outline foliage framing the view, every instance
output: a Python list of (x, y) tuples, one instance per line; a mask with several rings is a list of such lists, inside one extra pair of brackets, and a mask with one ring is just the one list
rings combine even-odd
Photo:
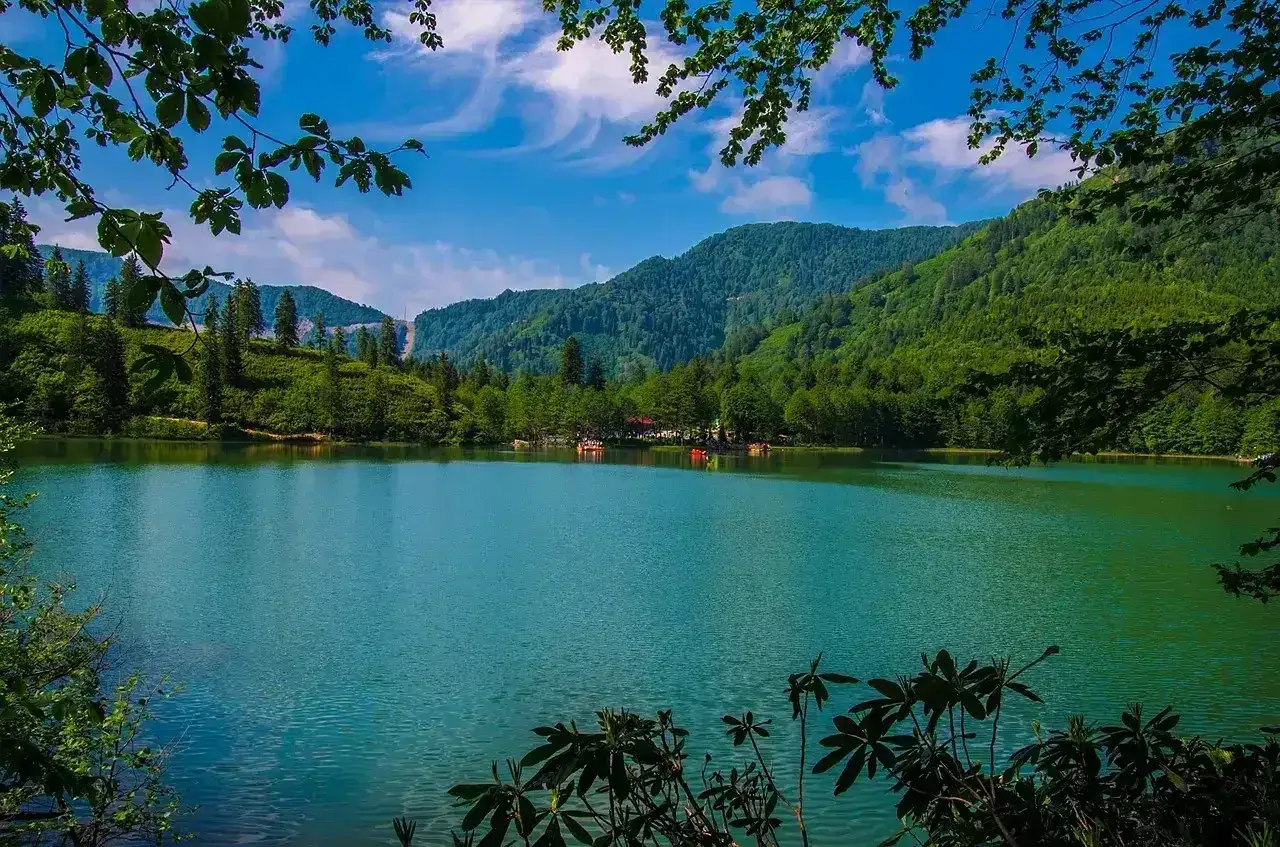
[[(163, 777), (168, 752), (148, 742), (146, 732), (152, 698), (168, 696), (164, 686), (149, 687), (139, 675), (126, 676), (113, 683), (108, 682), (110, 641), (90, 634), (101, 607), (93, 604), (83, 611), (73, 611), (64, 604), (74, 585), (56, 583), (43, 586), (26, 571), (29, 548), (11, 514), (29, 501), (0, 492), (0, 843), (63, 843), (95, 847), (138, 837), (154, 843), (172, 839), (180, 802)], [(0, 487), (11, 483), (12, 469), (8, 454), (30, 431), (0, 414)]]
[[(818, 670), (821, 657), (788, 679), (786, 694), (801, 742), (796, 778), (777, 772), (762, 749), (771, 736), (771, 721), (749, 712), (722, 717), (731, 745), (748, 751), (745, 760), (717, 767), (709, 753), (695, 766), (687, 747), (689, 734), (667, 710), (650, 719), (625, 711), (601, 710), (592, 729), (561, 723), (533, 730), (542, 742), (501, 771), (494, 762), (491, 782), (457, 784), (449, 792), (466, 811), (454, 843), (490, 847), (514, 841), (539, 847), (559, 847), (571, 841), (587, 845), (679, 844), (718, 847), (748, 843), (769, 847), (788, 842), (792, 826), (803, 844), (809, 844), (803, 801), (806, 774), (836, 773), (834, 794), (842, 794), (858, 781), (881, 779), (896, 797), (902, 828), (884, 842), (960, 847), (976, 845), (1226, 844), (1267, 845), (1274, 843), (1273, 821), (1280, 815), (1280, 747), (1275, 728), (1266, 728), (1260, 743), (1226, 746), (1177, 735), (1178, 717), (1169, 708), (1148, 716), (1138, 705), (1127, 707), (1116, 724), (1096, 726), (1075, 715), (1059, 730), (1037, 730), (1034, 741), (1012, 751), (1000, 733), (1001, 716), (1041, 701), (1023, 675), (1058, 651), (1055, 646), (1020, 668), (1003, 659), (959, 665), (947, 651), (921, 658), (923, 667), (913, 675), (867, 680), (866, 697), (832, 719), (831, 732), (818, 742), (823, 752), (815, 763), (808, 756), (810, 722), (831, 700), (833, 687), (859, 684), (857, 678)], [(402, 845), (412, 844), (415, 826), (399, 819), (395, 828)]]
[[(1012, 146), (1034, 156), (1043, 145), (1068, 150), (1081, 178), (1114, 166), (1121, 170), (1095, 189), (1060, 197), (1089, 220), (1100, 210), (1134, 200), (1137, 218), (1149, 224), (1193, 213), (1204, 220), (1245, 219), (1276, 209), (1280, 177), (1280, 153), (1275, 127), (1280, 100), (1274, 46), (1280, 39), (1280, 8), (1265, 0), (1149, 0), (1007, 0), (978, 8), (968, 0), (929, 0), (906, 14), (907, 55), (920, 60), (953, 21), (968, 18), (991, 32), (1001, 49), (972, 73), (970, 144), (987, 164)], [(561, 49), (595, 36), (629, 57), (635, 82), (650, 82), (646, 15), (658, 7), (663, 33), (685, 56), (656, 74), (657, 90), (668, 105), (626, 142), (639, 146), (651, 142), (692, 111), (708, 107), (727, 92), (742, 99), (742, 110), (719, 154), (724, 164), (758, 164), (767, 149), (784, 143), (788, 118), (809, 107), (815, 75), (832, 59), (843, 40), (865, 49), (875, 82), (888, 89), (898, 85), (890, 65), (904, 13), (886, 0), (763, 0), (738, 9), (731, 0), (667, 0), (648, 5), (636, 0), (544, 0), (544, 7), (558, 13), (563, 29)], [(1183, 36), (1193, 44), (1170, 54), (1160, 46)]]
[[(360, 137), (336, 138), (321, 116), (307, 113), (297, 121), (302, 134), (290, 142), (259, 123), (260, 94), (254, 44), (290, 40), (294, 28), (283, 21), (284, 5), (280, 0), (204, 0), (188, 5), (161, 3), (148, 11), (132, 10), (125, 0), (19, 0), (18, 7), (60, 28), (66, 39), (61, 62), (52, 64), (0, 44), (0, 138), (5, 152), (0, 164), (0, 188), (24, 195), (53, 195), (65, 206), (69, 219), (97, 218), (97, 241), (113, 256), (137, 255), (145, 270), (125, 294), (133, 308), (143, 312), (157, 300), (172, 323), (198, 325), (187, 301), (203, 294), (212, 278), (232, 275), (205, 267), (172, 279), (160, 267), (172, 231), (160, 213), (109, 206), (81, 174), (81, 144), (120, 148), (133, 162), (150, 161), (191, 192), (190, 216), (215, 234), (241, 231), (241, 208), (281, 208), (289, 201), (289, 171), (301, 171), (317, 182), (330, 165), (337, 167), (335, 185), (353, 182), (359, 191), (398, 195), (411, 186), (410, 178), (390, 157), (401, 151), (423, 151), (413, 138), (388, 151), (369, 149)], [(341, 24), (360, 30), (369, 41), (389, 41), (392, 33), (380, 25), (370, 0), (314, 0), (311, 33), (317, 44), (328, 45)], [(216, 119), (229, 128), (212, 168), (224, 184), (201, 187), (191, 179), (183, 134), (210, 132)], [(442, 45), (427, 0), (416, 0), (409, 20), (421, 28), (421, 43), (432, 50)], [(168, 352), (149, 364), (160, 379), (182, 367)], [(21, 232), (4, 247), (9, 259), (21, 252)]]

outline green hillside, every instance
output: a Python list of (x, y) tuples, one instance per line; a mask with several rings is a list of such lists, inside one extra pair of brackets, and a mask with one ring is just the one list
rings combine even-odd
[[(1280, 305), (1280, 234), (1262, 220), (1212, 241), (1192, 243), (1178, 237), (1174, 225), (1146, 227), (1115, 213), (1090, 226), (1057, 218), (1048, 204), (1033, 200), (933, 259), (887, 275), (847, 295), (828, 297), (792, 322), (776, 328), (737, 364), (742, 377), (761, 386), (784, 414), (784, 424), (806, 438), (833, 438), (837, 420), (824, 420), (823, 408), (847, 391), (887, 391), (902, 397), (924, 398), (935, 411), (971, 369), (1000, 370), (1025, 353), (1024, 330), (1130, 328), (1155, 326), (1176, 320), (1222, 317), (1240, 308)], [(1175, 397), (1160, 414), (1168, 420), (1147, 422), (1123, 447), (1164, 452), (1231, 452), (1247, 426), (1249, 410), (1227, 410), (1211, 396)], [(942, 434), (929, 439), (976, 446), (994, 442), (1001, 415), (997, 409), (953, 405), (934, 422)], [(829, 415), (843, 415), (834, 405)]]
[(776, 223), (741, 226), (708, 238), (674, 259), (652, 257), (609, 281), (569, 290), (508, 291), (493, 299), (467, 301), (424, 312), (415, 319), (414, 353), (420, 357), (442, 350), (464, 362), (480, 356), (508, 371), (550, 372), (555, 367), (563, 340), (575, 334), (589, 356), (600, 356), (607, 373), (622, 373), (630, 361), (665, 369), (720, 348), (736, 330), (747, 331), (790, 311), (805, 308), (821, 295), (851, 290), (863, 275), (926, 259), (979, 228), (977, 223), (954, 227), (914, 227), (886, 230), (860, 230), (826, 224)]
[[(0, 298), (0, 400), (18, 417), (37, 423), (48, 432), (96, 435), (108, 432), (148, 437), (201, 438), (216, 436), (222, 427), (211, 429), (203, 425), (199, 349), (191, 350), (192, 332), (168, 327), (123, 328), (103, 318), (44, 308), (28, 299)], [(322, 433), (344, 438), (440, 442), (452, 436), (456, 414), (449, 413), (439, 391), (412, 369), (370, 365), (338, 356), (332, 375), (324, 352), (306, 348), (282, 349), (270, 341), (253, 340), (243, 352), (243, 373), (236, 383), (222, 386), (221, 425), (288, 435)], [(173, 376), (155, 390), (145, 387), (146, 374), (131, 369), (150, 344), (185, 353), (196, 376), (185, 383)]]
[[(323, 312), (329, 326), (351, 326), (357, 324), (375, 324), (383, 318), (383, 313), (371, 307), (351, 301), (314, 286), (282, 286), (260, 285), (263, 313), (268, 316), (273, 314), (281, 293), (287, 288), (292, 292), (301, 318), (308, 321), (318, 312)], [(103, 252), (61, 248), (65, 259), (72, 265), (83, 259), (90, 282), (90, 310), (96, 313), (104, 312), (103, 298), (107, 281), (119, 274), (122, 260)], [(168, 326), (168, 321), (157, 301), (148, 314), (148, 322)], [(224, 302), (230, 289), (229, 285), (215, 281), (210, 287), (210, 294)], [(42, 245), (38, 248), (45, 257), (53, 251), (53, 245)], [(198, 302), (197, 310), (202, 308), (203, 297)]]

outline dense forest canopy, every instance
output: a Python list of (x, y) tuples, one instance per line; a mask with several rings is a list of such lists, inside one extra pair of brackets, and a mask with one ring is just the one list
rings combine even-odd
[(573, 335), (589, 354), (599, 356), (608, 375), (619, 376), (630, 366), (665, 369), (717, 350), (736, 333), (749, 332), (787, 312), (805, 308), (819, 295), (851, 290), (868, 274), (926, 259), (977, 229), (979, 223), (953, 227), (912, 227), (882, 230), (860, 230), (825, 224), (777, 223), (740, 226), (708, 238), (674, 259), (652, 257), (607, 282), (564, 291), (507, 292), (492, 300), (473, 300), (425, 312), (416, 318), (414, 354), (424, 356), (443, 351), (465, 363), (479, 356), (506, 370), (554, 371), (562, 344)]

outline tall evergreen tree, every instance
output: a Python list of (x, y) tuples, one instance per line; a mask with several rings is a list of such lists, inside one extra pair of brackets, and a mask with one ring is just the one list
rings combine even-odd
[[(368, 363), (370, 358), (370, 350), (371, 334), (365, 326), (361, 325), (357, 330), (355, 334), (356, 356), (357, 360)], [(372, 364), (376, 367), (376, 353), (374, 355)]]
[(313, 322), (313, 328), (310, 346), (323, 350), (328, 349), (328, 336), (324, 313), (320, 312), (315, 315)]
[(435, 381), (443, 407), (447, 412), (451, 405), (453, 394), (456, 390), (460, 381), (457, 369), (444, 351), (440, 351), (435, 370)]
[(469, 383), (478, 391), (491, 383), (492, 376), (492, 372), (484, 356), (480, 355), (476, 359), (471, 368), (467, 378)]
[(122, 265), (118, 298), (119, 319), (122, 325), (129, 328), (139, 328), (145, 325), (148, 306), (145, 299), (135, 294), (135, 290), (140, 284), (140, 280), (143, 275), (142, 267), (136, 255), (130, 255)]
[(324, 376), (324, 389), (322, 401), (323, 426), (330, 435), (337, 433), (343, 424), (345, 408), (343, 389), (340, 372), (342, 351), (339, 345), (341, 327), (335, 333), (333, 338), (324, 350), (325, 365)]
[(586, 386), (598, 391), (604, 389), (605, 385), (605, 379), (602, 362), (598, 355), (593, 355), (590, 359), (587, 368), (584, 382)]
[(102, 312), (112, 320), (120, 320), (124, 311), (124, 297), (120, 289), (120, 280), (114, 277), (106, 281), (106, 288), (102, 294)]
[(77, 261), (72, 279), (70, 295), (70, 308), (78, 312), (87, 313), (90, 305), (89, 294), (90, 284), (84, 259)]
[(390, 401), (390, 389), (386, 375), (382, 372), (376, 372), (369, 378), (368, 407), (365, 416), (366, 437), (372, 440), (380, 440), (385, 438), (387, 434), (387, 411)]
[(207, 302), (204, 318), (205, 332), (203, 342), (199, 347), (198, 378), (199, 404), (203, 418), (209, 425), (220, 424), (222, 417), (223, 370), (221, 342), (218, 330), (219, 316), (217, 298), (210, 297)]
[(222, 357), (222, 370), (224, 383), (229, 386), (239, 386), (241, 382), (243, 366), (242, 330), (238, 315), (239, 299), (232, 293), (227, 299), (225, 307), (220, 316), (220, 341)]
[(241, 334), (242, 342), (246, 345), (252, 337), (262, 334), (265, 330), (265, 322), (261, 306), (261, 295), (258, 286), (250, 279), (242, 279), (235, 282), (232, 295), (236, 300), (236, 312), (238, 328)]
[(575, 336), (570, 336), (563, 345), (561, 357), (560, 375), (562, 383), (566, 386), (577, 386), (582, 384), (583, 374), (583, 362), (580, 344)]
[(107, 412), (106, 429), (117, 431), (128, 417), (130, 388), (126, 368), (124, 339), (114, 321), (109, 320), (94, 333), (93, 344), (92, 367), (101, 379), (101, 387), (106, 400)]
[(0, 251), (0, 294), (20, 296), (32, 295), (43, 290), (42, 263), (31, 232), (26, 222), (26, 212), (20, 201), (15, 199), (12, 204), (0, 203), (0, 246), (16, 248), (13, 256), (4, 251)]
[(59, 246), (55, 246), (51, 254), (44, 264), (44, 279), (46, 290), (50, 296), (54, 309), (71, 309), (71, 270)]
[(298, 320), (296, 304), (290, 290), (286, 287), (281, 294), (275, 310), (274, 335), (278, 344), (287, 349), (297, 346), (298, 342)]
[(348, 345), (345, 331), (343, 327), (339, 326), (334, 329), (332, 336), (332, 347), (334, 347), (340, 357), (345, 357), (348, 353)]
[(379, 363), (394, 367), (400, 365), (398, 331), (392, 318), (384, 315), (380, 322), (378, 343), (379, 357)]

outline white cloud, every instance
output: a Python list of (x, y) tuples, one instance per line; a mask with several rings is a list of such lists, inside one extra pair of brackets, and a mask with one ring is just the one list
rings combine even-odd
[(986, 141), (976, 149), (968, 147), (969, 119), (961, 117), (932, 120), (907, 130), (901, 135), (907, 143), (906, 157), (912, 161), (944, 171), (956, 171), (972, 174), (988, 182), (994, 190), (1015, 190), (1024, 192), (1059, 185), (1071, 179), (1072, 160), (1069, 154), (1061, 150), (1042, 148), (1033, 158), (1017, 147), (1009, 147), (996, 161), (982, 166), (979, 159), (994, 148), (995, 141)]
[(961, 178), (979, 186), (989, 195), (1012, 194), (1024, 199), (1039, 188), (1056, 186), (1071, 178), (1071, 158), (1061, 150), (1043, 149), (1034, 157), (1029, 157), (1022, 149), (1011, 147), (992, 163), (983, 166), (979, 159), (994, 147), (994, 141), (986, 141), (976, 149), (968, 147), (969, 121), (962, 117), (936, 119), (920, 124), (895, 135), (880, 133), (849, 151), (857, 158), (856, 169), (864, 187), (881, 186), (886, 200), (902, 209), (910, 222), (945, 222), (946, 208), (922, 187), (926, 182), (935, 187)]
[(908, 178), (899, 176), (891, 178), (885, 187), (885, 199), (889, 202), (903, 210), (909, 220), (917, 223), (938, 224), (948, 223), (947, 211), (944, 205), (933, 198), (920, 192), (915, 184)]
[(812, 191), (806, 182), (794, 176), (770, 176), (751, 183), (739, 180), (733, 191), (720, 204), (721, 211), (730, 214), (767, 214), (789, 209), (808, 209), (812, 202)]
[(393, 33), (394, 46), (374, 54), (379, 57), (404, 56), (407, 52), (426, 59), (438, 56), (454, 59), (461, 54), (489, 56), (504, 42), (520, 34), (535, 18), (537, 10), (528, 0), (438, 0), (430, 6), (437, 23), (436, 30), (444, 42), (443, 51), (432, 51), (421, 44), (422, 27), (409, 21), (410, 7), (402, 6), (386, 10), (382, 16), (382, 25)]
[(815, 83), (820, 88), (829, 88), (841, 77), (850, 72), (858, 69), (869, 63), (870, 57), (870, 50), (859, 44), (856, 40), (847, 39), (841, 41), (836, 47), (830, 60), (815, 76)]
[(873, 77), (864, 83), (861, 93), (858, 107), (865, 115), (869, 123), (875, 126), (881, 126), (890, 123), (884, 110), (885, 90)]
[[(640, 86), (633, 81), (628, 53), (619, 54), (598, 40), (587, 40), (568, 52), (556, 49), (560, 34), (534, 0), (444, 0), (434, 5), (438, 31), (445, 43), (442, 51), (429, 51), (417, 41), (422, 29), (409, 23), (407, 9), (399, 8), (383, 13), (383, 24), (395, 34), (392, 45), (373, 54), (378, 60), (409, 60), (430, 68), (432, 74), (458, 75), (473, 81), (474, 88), (448, 116), (423, 122), (368, 128), (371, 135), (457, 136), (483, 130), (496, 119), (506, 91), (520, 93), (527, 138), (518, 146), (498, 153), (520, 153), (536, 150), (552, 150), (593, 170), (612, 170), (635, 163), (647, 150), (621, 146), (621, 136), (658, 112), (665, 101), (656, 94), (656, 79)], [(656, 74), (679, 57), (669, 45), (655, 40), (648, 45), (651, 72)], [(602, 153), (597, 145), (607, 140), (609, 149)]]
[[(579, 257), (579, 266), (566, 273), (553, 263), (442, 242), (392, 241), (361, 232), (343, 214), (327, 215), (301, 205), (258, 214), (246, 218), (242, 235), (212, 236), (206, 227), (194, 225), (183, 212), (169, 211), (164, 214), (174, 234), (164, 259), (164, 268), (172, 274), (207, 265), (267, 284), (314, 285), (351, 300), (372, 305), (397, 317), (469, 298), (492, 297), (507, 289), (571, 287), (608, 278), (610, 269), (592, 261), (587, 253)], [(31, 219), (42, 227), (38, 241), (82, 249), (98, 249), (93, 221), (64, 222), (60, 208), (51, 203), (32, 203)]]
[[(842, 114), (840, 109), (828, 106), (818, 106), (791, 115), (786, 126), (786, 140), (781, 146), (767, 150), (760, 164), (753, 167), (727, 168), (720, 163), (719, 152), (728, 141), (730, 132), (742, 119), (742, 107), (740, 103), (729, 115), (703, 123), (703, 127), (711, 136), (706, 151), (709, 160), (705, 169), (689, 169), (690, 186), (699, 193), (725, 192), (719, 209), (728, 214), (774, 213), (782, 209), (808, 209), (812, 205), (813, 193), (808, 180), (807, 159), (831, 150), (832, 128)], [(743, 146), (748, 149), (751, 142), (750, 138)]]

